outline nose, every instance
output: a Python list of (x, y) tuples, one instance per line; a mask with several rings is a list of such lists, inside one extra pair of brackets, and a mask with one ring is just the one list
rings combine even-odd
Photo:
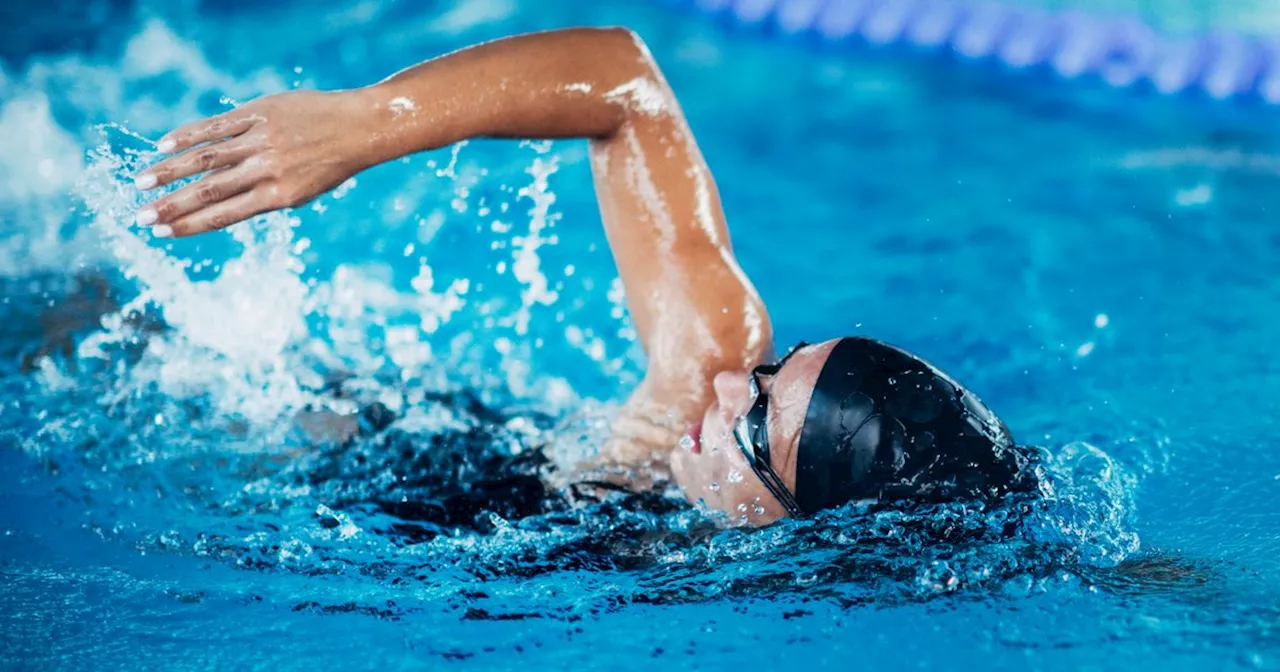
[(746, 413), (752, 401), (748, 379), (748, 375), (744, 372), (720, 372), (713, 377), (713, 385), (718, 407), (722, 412), (735, 417)]

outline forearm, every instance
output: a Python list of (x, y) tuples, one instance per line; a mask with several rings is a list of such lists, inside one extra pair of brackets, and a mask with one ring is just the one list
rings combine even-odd
[(407, 69), (378, 84), (351, 93), (365, 102), (369, 117), (364, 121), (369, 140), (361, 150), (370, 154), (364, 163), (377, 163), (418, 151), (433, 149), (474, 137), (563, 138), (571, 137), (608, 138), (618, 131), (632, 114), (653, 113), (668, 104), (667, 88), (647, 51), (629, 30), (619, 29), (569, 29), (507, 38), (458, 51)]

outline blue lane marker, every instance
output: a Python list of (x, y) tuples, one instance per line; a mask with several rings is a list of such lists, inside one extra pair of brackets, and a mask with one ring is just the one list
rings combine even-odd
[(1194, 90), (1217, 100), (1252, 97), (1280, 105), (1280, 40), (1218, 32), (1189, 36), (1165, 36), (1137, 18), (1096, 16), (1075, 10), (1053, 11), (1015, 7), (988, 0), (666, 0), (704, 13), (729, 18), (731, 22), (788, 36), (808, 36), (827, 43), (861, 43), (874, 46), (905, 45), (927, 50), (946, 50), (965, 60), (995, 60), (1013, 69), (1045, 68), (1066, 79), (1093, 77), (1117, 88), (1142, 84), (1166, 96)]

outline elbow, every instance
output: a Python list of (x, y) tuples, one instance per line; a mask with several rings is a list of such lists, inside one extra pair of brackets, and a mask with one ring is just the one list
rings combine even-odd
[(657, 66), (647, 46), (638, 33), (631, 29), (618, 26), (597, 29), (609, 42), (609, 49), (610, 53), (618, 54), (632, 63), (639, 63), (648, 71), (657, 73)]
[(611, 119), (608, 132), (594, 137), (607, 140), (632, 120), (642, 117), (649, 118), (659, 116), (673, 109), (673, 95), (649, 50), (637, 33), (624, 27), (592, 28), (594, 42), (592, 66), (596, 71), (591, 83), (597, 97), (609, 112)]
[(618, 106), (627, 117), (637, 113), (653, 116), (669, 110), (674, 102), (674, 96), (650, 51), (638, 34), (628, 28), (616, 27), (602, 29), (610, 40), (609, 53), (617, 56), (617, 64), (609, 69), (611, 84), (605, 94), (606, 99)]

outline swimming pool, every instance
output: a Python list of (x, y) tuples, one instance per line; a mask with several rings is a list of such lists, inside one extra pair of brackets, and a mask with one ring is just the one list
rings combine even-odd
[[(1280, 453), (1274, 449), (1275, 401), (1279, 234), (1269, 217), (1280, 163), (1271, 109), (1145, 96), (896, 52), (822, 50), (800, 42), (770, 42), (646, 1), (530, 6), (487, 0), (424, 9), (388, 2), (208, 6), (104, 3), (89, 47), (11, 60), (0, 79), (0, 287), (0, 569), (0, 659), (6, 667), (484, 668), (719, 669), (833, 664), (947, 669), (978, 662), (993, 669), (1164, 666), (1170, 669), (1280, 668)], [(1046, 448), (1054, 490), (1008, 535), (1004, 513), (943, 508), (922, 519), (844, 512), (756, 532), (713, 532), (699, 515), (674, 505), (624, 502), (518, 518), (480, 510), (458, 535), (411, 506), (468, 441), (522, 447), (552, 440), (589, 451), (609, 408), (640, 371), (590, 190), (584, 145), (479, 142), (372, 170), (309, 207), (226, 235), (162, 245), (136, 237), (127, 223), (138, 196), (121, 176), (162, 130), (233, 101), (292, 86), (352, 87), (448, 49), (506, 33), (579, 23), (632, 25), (663, 65), (718, 178), (739, 257), (771, 307), (780, 344), (849, 332), (875, 335), (923, 353), (978, 391), (1024, 442)], [(346, 448), (314, 447), (286, 421), (305, 403), (352, 411), (354, 398), (377, 399), (399, 417), (391, 428)], [(137, 295), (149, 299), (141, 317), (75, 324)], [(48, 335), (73, 334), (75, 355), (38, 351)]]

